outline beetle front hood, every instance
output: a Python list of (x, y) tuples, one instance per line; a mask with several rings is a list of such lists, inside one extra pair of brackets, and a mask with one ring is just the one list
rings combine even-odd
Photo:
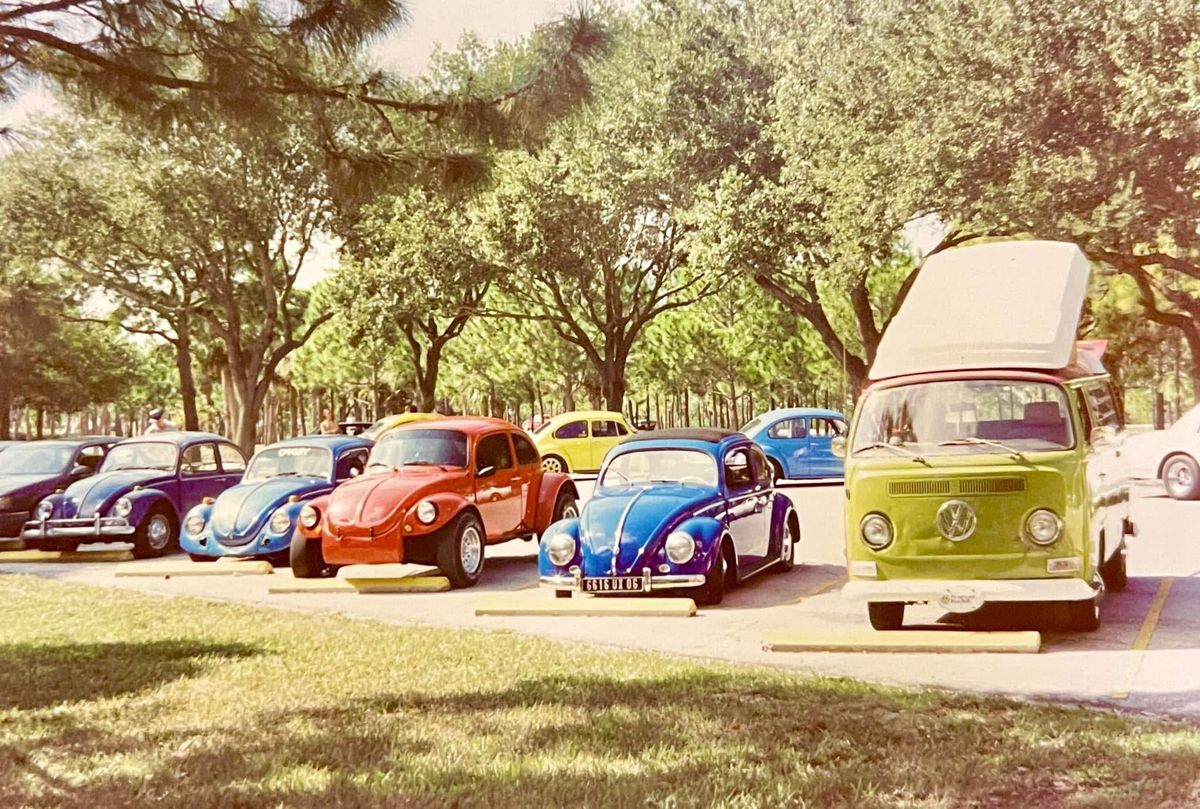
[[(583, 571), (585, 576), (624, 575), (639, 575), (646, 559), (659, 548), (671, 528), (691, 516), (698, 509), (721, 500), (714, 490), (674, 484), (632, 487), (597, 494), (585, 505), (580, 522), (580, 540), (583, 547)], [(618, 530), (620, 538), (616, 569), (612, 568)]]
[(210, 525), (213, 535), (220, 540), (249, 537), (258, 532), (263, 524), (277, 508), (286, 503), (291, 496), (307, 497), (329, 488), (331, 484), (327, 480), (311, 477), (280, 476), (250, 483), (241, 483), (222, 492), (216, 499), (211, 512)]
[(76, 482), (67, 488), (63, 497), (63, 516), (88, 518), (106, 510), (116, 499), (132, 490), (134, 486), (151, 487), (174, 478), (174, 473), (157, 470), (137, 469), (133, 470), (121, 470), (98, 474)]
[(443, 467), (413, 465), (386, 472), (363, 475), (339, 486), (331, 493), (327, 508), (328, 527), (335, 532), (354, 532), (374, 529), (385, 531), (396, 525), (406, 512), (422, 498), (441, 490), (466, 477), (466, 470)]

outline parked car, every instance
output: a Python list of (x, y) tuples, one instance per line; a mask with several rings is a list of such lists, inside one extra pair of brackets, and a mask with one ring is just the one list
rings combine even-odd
[(534, 442), (543, 459), (543, 467), (547, 472), (560, 473), (598, 470), (607, 452), (626, 436), (635, 432), (622, 413), (610, 411), (572, 411), (554, 417), (541, 424), (533, 434)]
[(848, 429), (846, 418), (840, 412), (814, 408), (787, 408), (768, 411), (746, 424), (741, 431), (761, 446), (772, 465), (775, 479), (838, 478), (843, 477), (843, 459), (833, 454), (831, 447), (834, 438), (845, 435)]
[(799, 538), (799, 519), (788, 498), (774, 490), (772, 469), (762, 449), (742, 433), (691, 427), (630, 436), (608, 455), (592, 496), (578, 518), (570, 517), (549, 527), (539, 549), (540, 584), (564, 598), (573, 593), (642, 593), (665, 589), (690, 588), (701, 604), (717, 604), (723, 599), (726, 588), (770, 567), (783, 572), (793, 566), (793, 549)]
[(60, 439), (25, 442), (14, 442), (13, 446), (0, 451), (0, 538), (14, 538), (20, 536), (38, 501), (73, 482), (94, 474), (111, 446), (122, 439), (109, 436), (92, 436), (78, 439)]
[(1084, 632), (1097, 628), (1101, 595), (1126, 587), (1125, 542), (1135, 532), (1130, 521), (1127, 459), (1122, 458), (1123, 424), (1109, 375), (1104, 371), (1098, 346), (1076, 345), (1075, 336), (1088, 288), (1090, 262), (1077, 246), (1053, 241), (998, 242), (948, 250), (928, 258), (880, 343), (851, 427), (846, 472), (845, 530), (849, 580), (842, 595), (865, 605), (875, 629), (900, 629), (907, 603), (931, 603), (961, 614), (994, 602), (1053, 602), (1058, 622)]
[(1130, 435), (1125, 441), (1132, 479), (1161, 480), (1168, 495), (1177, 500), (1195, 500), (1200, 498), (1200, 404), (1185, 412), (1174, 424), (1164, 430)]
[(311, 498), (330, 493), (337, 484), (362, 474), (373, 442), (366, 438), (331, 435), (293, 438), (267, 446), (255, 454), (238, 484), (220, 493), (214, 500), (206, 499), (191, 509), (184, 518), (179, 539), (180, 545), (193, 561), (213, 561), (222, 556), (245, 558), (260, 557), (282, 566), (290, 564), (289, 549), (299, 512)]
[(219, 436), (201, 432), (170, 431), (124, 440), (112, 446), (95, 476), (71, 484), (64, 492), (52, 494), (38, 503), (21, 536), (29, 547), (48, 550), (72, 550), (84, 543), (132, 542), (136, 559), (164, 555), (178, 536), (180, 516), (207, 497), (213, 498), (239, 481), (245, 469), (245, 459), (239, 448)]
[(479, 417), (447, 417), (401, 426), (380, 440), (372, 450), (365, 473), (302, 507), (291, 549), (292, 570), (297, 577), (329, 576), (341, 565), (407, 562), (437, 566), (456, 588), (475, 585), (483, 571), (485, 546), (517, 538), (532, 539), (554, 521), (577, 514), (577, 490), (567, 475), (544, 472), (537, 449), (522, 430), (503, 420)]
[(375, 442), (379, 441), (384, 435), (405, 424), (442, 418), (439, 414), (423, 412), (407, 412), (398, 414), (383, 416), (361, 432), (363, 436)]

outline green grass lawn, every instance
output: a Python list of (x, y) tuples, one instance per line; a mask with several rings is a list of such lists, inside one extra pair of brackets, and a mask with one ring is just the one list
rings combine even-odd
[(328, 807), (333, 806), (697, 806), (912, 807), (1195, 806), (1200, 803), (1200, 730), (1076, 710), (1028, 706), (998, 699), (914, 691), (552, 642), (510, 634), (414, 628), (61, 584), (20, 576), (0, 576), (0, 806)]

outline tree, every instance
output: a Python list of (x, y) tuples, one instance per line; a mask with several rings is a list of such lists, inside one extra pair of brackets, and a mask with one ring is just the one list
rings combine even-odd
[(11, 414), (14, 403), (24, 388), (37, 374), (43, 361), (50, 355), (47, 349), (54, 336), (58, 322), (54, 296), (59, 291), (33, 273), (21, 271), (0, 261), (0, 439), (11, 439)]
[(363, 257), (344, 264), (332, 282), (334, 305), (341, 310), (354, 335), (401, 342), (416, 377), (418, 409), (431, 412), (436, 405), (438, 376), (446, 346), (461, 334), (471, 317), (475, 315), (496, 274), (496, 267), (487, 261), (469, 234), (469, 197), (435, 190), (414, 188), (375, 205), (358, 229), (356, 242)]

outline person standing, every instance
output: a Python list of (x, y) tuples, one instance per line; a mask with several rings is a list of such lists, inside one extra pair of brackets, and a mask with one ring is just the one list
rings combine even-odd
[(322, 420), (320, 424), (320, 433), (324, 435), (331, 435), (340, 433), (339, 425), (333, 419), (330, 409), (326, 408), (322, 410)]
[(149, 424), (145, 433), (154, 433), (179, 430), (177, 426), (167, 420), (164, 408), (160, 407), (156, 407), (149, 412)]

